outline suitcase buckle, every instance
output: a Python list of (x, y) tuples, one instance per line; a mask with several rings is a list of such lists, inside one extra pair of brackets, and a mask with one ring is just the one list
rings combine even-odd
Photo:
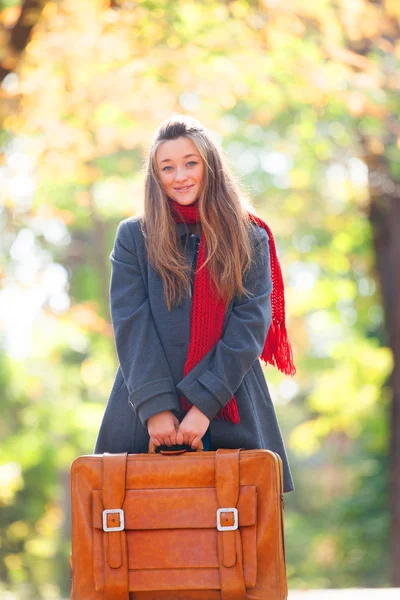
[[(221, 508), (217, 509), (217, 529), (220, 531), (234, 530), (238, 529), (238, 512), (237, 508), (233, 507), (234, 508)], [(234, 524), (231, 526), (227, 526), (221, 525), (220, 520), (220, 516), (222, 512), (233, 512), (234, 516)]]
[[(104, 509), (102, 515), (103, 513), (103, 530), (106, 531), (122, 531), (124, 528), (124, 513), (123, 509)], [(119, 514), (120, 522), (120, 526), (108, 527), (107, 522), (107, 514)]]

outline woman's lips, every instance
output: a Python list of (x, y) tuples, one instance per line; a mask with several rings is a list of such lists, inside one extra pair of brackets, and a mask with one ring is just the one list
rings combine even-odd
[(192, 188), (194, 184), (193, 184), (189, 186), (187, 186), (183, 188), (177, 189), (179, 188), (174, 188), (174, 190), (180, 193), (184, 193), (188, 191)]

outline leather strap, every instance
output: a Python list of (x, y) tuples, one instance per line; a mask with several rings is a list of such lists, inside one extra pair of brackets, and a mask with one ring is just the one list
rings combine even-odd
[[(103, 531), (104, 573), (104, 600), (129, 600), (128, 555), (125, 529), (120, 531)], [(113, 453), (104, 452), (103, 457), (103, 472), (102, 497), (104, 509), (122, 509), (125, 497), (125, 489), (127, 462), (127, 453)], [(107, 527), (115, 527), (121, 525), (120, 513), (108, 513), (106, 517)]]
[[(243, 559), (240, 529), (235, 530), (217, 531), (219, 565), (222, 600), (242, 600), (247, 597), (243, 570)], [(240, 453), (241, 448), (237, 449), (224, 449), (220, 448), (215, 451), (215, 483), (218, 508), (236, 508), (239, 496), (239, 475)], [(220, 521), (222, 525), (234, 525), (233, 512), (221, 512)]]

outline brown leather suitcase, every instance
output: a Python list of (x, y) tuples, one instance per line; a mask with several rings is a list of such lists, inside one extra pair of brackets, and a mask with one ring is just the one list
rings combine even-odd
[(150, 440), (148, 454), (109, 453), (78, 456), (70, 465), (72, 533), (70, 561), (71, 571), (71, 600), (287, 600), (287, 589), (284, 538), (283, 462), (278, 454), (264, 449), (219, 449), (215, 451), (204, 451), (201, 442), (196, 451), (180, 450), (156, 451)]

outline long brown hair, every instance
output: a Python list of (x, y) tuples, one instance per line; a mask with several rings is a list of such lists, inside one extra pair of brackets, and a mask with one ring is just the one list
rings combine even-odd
[(251, 224), (245, 212), (251, 210), (251, 205), (228, 166), (228, 162), (205, 128), (198, 120), (186, 115), (174, 115), (163, 122), (156, 131), (144, 166), (145, 182), (144, 212), (142, 220), (142, 227), (148, 260), (162, 278), (166, 303), (169, 311), (176, 304), (181, 303), (184, 293), (190, 291), (191, 282), (190, 278), (192, 269), (187, 263), (176, 232), (176, 226), (168, 204), (169, 200), (162, 186), (156, 162), (156, 151), (163, 142), (184, 136), (192, 140), (205, 164), (203, 184), (198, 203), (202, 232), (206, 241), (208, 270), (219, 294), (227, 308), (235, 293), (241, 295), (248, 292), (243, 284), (243, 278), (253, 259), (253, 245), (251, 239)]

